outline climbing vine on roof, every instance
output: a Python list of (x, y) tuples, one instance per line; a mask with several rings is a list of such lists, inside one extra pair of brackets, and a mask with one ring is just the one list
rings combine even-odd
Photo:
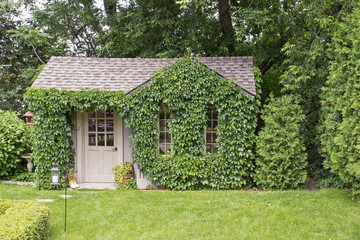
[[(116, 109), (121, 116), (125, 116), (126, 126), (133, 128), (131, 145), (134, 147), (133, 158), (143, 172), (159, 186), (164, 186), (170, 189), (235, 189), (251, 184), (254, 170), (254, 155), (253, 150), (255, 137), (254, 133), (259, 103), (258, 99), (251, 96), (244, 92), (238, 84), (231, 80), (223, 78), (200, 62), (191, 58), (182, 58), (175, 63), (154, 73), (151, 82), (141, 86), (127, 97), (121, 92), (111, 92), (96, 90), (71, 91), (52, 89), (29, 89), (25, 95), (25, 99), (31, 111), (35, 112), (35, 119), (33, 142), (33, 154), (36, 167), (37, 187), (41, 189), (50, 189), (50, 170), (55, 158), (63, 147), (64, 142), (62, 133), (57, 131), (49, 134), (52, 129), (63, 129), (65, 120), (67, 124), (67, 140), (66, 153), (61, 155), (57, 161), (63, 173), (67, 162), (70, 169), (74, 166), (74, 153), (72, 149), (71, 132), (71, 114), (75, 111), (82, 111)], [(207, 109), (212, 106), (218, 111), (219, 122), (217, 127), (218, 141), (218, 153), (204, 153), (205, 141), (204, 133), (207, 123), (206, 115)], [(162, 156), (158, 151), (159, 131), (158, 114), (162, 103), (170, 109), (169, 130), (172, 135), (171, 151)]]
[[(142, 86), (132, 93), (128, 100), (129, 108), (126, 121), (132, 128), (133, 160), (139, 164), (139, 168), (160, 186), (164, 186), (171, 189), (235, 189), (251, 184), (254, 170), (254, 156), (253, 149), (255, 137), (254, 132), (259, 101), (243, 92), (240, 86), (231, 80), (223, 78), (199, 61), (189, 58), (182, 58), (175, 63), (158, 71), (153, 77), (151, 83)], [(169, 122), (169, 130), (172, 135), (171, 151), (164, 155), (160, 155), (158, 151), (159, 132), (158, 115), (161, 104), (166, 104), (172, 113)], [(204, 133), (207, 124), (206, 113), (209, 106), (214, 106), (218, 112), (219, 123), (217, 127), (218, 141), (218, 153), (204, 153), (205, 142)]]

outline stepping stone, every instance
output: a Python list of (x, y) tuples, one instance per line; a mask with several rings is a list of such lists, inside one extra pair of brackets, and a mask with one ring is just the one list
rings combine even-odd
[(104, 191), (77, 191), (80, 193), (101, 193)]
[(48, 202), (52, 202), (55, 200), (53, 199), (35, 199), (36, 202), (42, 202), (40, 203)]
[[(73, 197), (73, 195), (66, 195), (66, 199), (67, 198)], [(60, 195), (61, 198), (65, 198), (65, 195)]]

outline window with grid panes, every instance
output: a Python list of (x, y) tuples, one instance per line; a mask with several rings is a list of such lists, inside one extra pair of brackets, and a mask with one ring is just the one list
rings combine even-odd
[(170, 117), (170, 110), (165, 106), (167, 105), (162, 105), (159, 114), (159, 153), (161, 154), (165, 154), (170, 150), (171, 146), (171, 135), (169, 132), (168, 121)]
[(215, 107), (209, 107), (207, 113), (207, 126), (205, 132), (205, 137), (206, 145), (205, 152), (208, 153), (216, 153), (218, 149), (217, 147), (216, 138), (217, 140), (217, 135), (216, 128), (218, 124), (218, 112), (217, 112)]
[(113, 111), (107, 110), (106, 112), (98, 111), (97, 112), (93, 111), (89, 112), (88, 115), (88, 145), (91, 146), (114, 146), (114, 115)]

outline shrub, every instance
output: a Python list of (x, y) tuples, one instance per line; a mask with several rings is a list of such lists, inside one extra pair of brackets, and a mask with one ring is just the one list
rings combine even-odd
[(0, 200), (0, 239), (6, 240), (19, 239), (30, 239), (34, 240), (41, 239), (47, 239), (50, 221), (50, 210), (45, 206), (41, 204), (31, 201)]
[(293, 96), (285, 95), (279, 98), (271, 98), (271, 102), (264, 108), (263, 112), (265, 127), (259, 133), (257, 140), (257, 145), (256, 174), (255, 179), (258, 185), (264, 189), (282, 189), (295, 188), (306, 181), (306, 156), (304, 143), (300, 133), (300, 125), (304, 118), (300, 107)]
[(8, 111), (4, 111), (0, 110), (0, 178), (8, 179), (15, 174), (18, 169), (22, 167), (21, 164), (22, 160), (21, 155), (25, 153), (30, 151), (30, 132), (27, 125), (20, 119), (17, 116), (14, 112)]

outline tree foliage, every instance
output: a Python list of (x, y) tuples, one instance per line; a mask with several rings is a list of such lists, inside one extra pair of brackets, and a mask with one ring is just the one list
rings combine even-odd
[(360, 36), (360, 26), (359, 21), (360, 13), (359, 8), (345, 19), (345, 21), (337, 24), (337, 31), (333, 34), (332, 43), (327, 52), (330, 59), (329, 75), (328, 80), (322, 89), (321, 98), (321, 116), (322, 124), (320, 128), (320, 136), (325, 167), (330, 169), (334, 173), (340, 176), (343, 182), (351, 186), (358, 194), (360, 191), (360, 115), (360, 100), (359, 96), (360, 84), (360, 46), (359, 42)]
[(19, 16), (19, 12), (14, 5), (6, 1), (0, 1), (0, 23), (1, 21), (0, 30), (0, 109), (5, 110), (10, 110), (19, 112), (23, 112), (22, 100), (21, 102), (22, 96), (26, 89), (31, 83), (26, 81), (32, 78), (33, 74), (34, 68), (26, 66), (26, 64), (33, 65), (31, 57), (28, 56), (25, 51), (21, 53), (23, 47), (17, 44), (10, 36), (7, 31), (12, 30), (16, 30), (20, 23), (15, 19)]
[(316, 128), (323, 123), (319, 119), (321, 89), (327, 81), (331, 64), (331, 60), (327, 53), (329, 47), (332, 43), (333, 35), (337, 28), (337, 24), (343, 22), (345, 17), (355, 9), (359, 7), (358, 2), (349, 0), (338, 0), (336, 1), (305, 1), (295, 4), (289, 19), (291, 22), (290, 34), (281, 51), (282, 51), (284, 60), (280, 66), (280, 83), (283, 87), (282, 94), (296, 94), (299, 98), (299, 103), (305, 116), (305, 120), (303, 121), (301, 135), (303, 136), (309, 163), (310, 163), (309, 174), (311, 176), (315, 175), (318, 169), (322, 167), (322, 158), (319, 151), (320, 147), (319, 135)]

